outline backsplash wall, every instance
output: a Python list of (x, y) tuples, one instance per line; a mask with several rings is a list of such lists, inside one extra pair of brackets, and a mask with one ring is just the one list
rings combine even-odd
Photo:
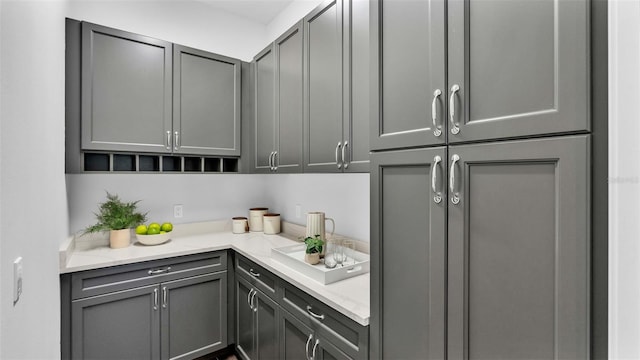
[[(249, 207), (265, 206), (274, 212), (279, 212), (284, 220), (302, 225), (306, 224), (306, 211), (323, 211), (336, 222), (336, 233), (367, 242), (369, 241), (369, 174), (363, 174), (148, 174), (66, 174), (70, 232), (75, 233), (94, 223), (98, 204), (106, 199), (106, 191), (117, 194), (125, 201), (141, 200), (138, 209), (147, 212), (150, 221), (184, 223), (226, 219), (236, 216), (248, 216)], [(173, 207), (176, 203), (183, 205), (183, 218), (173, 218)], [(296, 204), (301, 206), (301, 216), (297, 219), (295, 210)]]

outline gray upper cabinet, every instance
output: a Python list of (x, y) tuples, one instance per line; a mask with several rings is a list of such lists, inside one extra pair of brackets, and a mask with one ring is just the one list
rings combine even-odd
[(241, 64), (239, 60), (179, 45), (173, 46), (173, 134), (168, 134), (172, 139), (173, 152), (185, 154), (240, 156), (240, 148)]
[(449, 148), (449, 166), (451, 170), (451, 189), (448, 201), (448, 357), (456, 359), (589, 359), (589, 287), (590, 281), (589, 258), (590, 249), (589, 228), (589, 138), (585, 135), (559, 138), (454, 146)]
[(254, 172), (270, 172), (273, 168), (272, 160), (275, 147), (275, 131), (276, 126), (275, 119), (275, 53), (271, 44), (255, 57), (253, 62), (255, 78), (255, 117), (254, 134), (255, 138), (254, 155)]
[(589, 2), (585, 0), (566, 1), (467, 1), (448, 1), (448, 88), (446, 92), (452, 106), (449, 110), (449, 142), (459, 142), (590, 130), (589, 103)]
[(342, 172), (341, 154), (343, 143), (343, 112), (342, 63), (343, 59), (342, 42), (342, 13), (343, 9), (342, 0), (329, 0), (318, 7), (303, 19), (304, 23), (304, 136), (304, 172)]
[(371, 154), (371, 186), (372, 198), (371, 209), (372, 223), (371, 313), (370, 350), (372, 359), (444, 359), (446, 352), (445, 334), (446, 292), (446, 218), (447, 198), (446, 194), (447, 178), (446, 152), (444, 146), (424, 149), (384, 152)]
[(97, 25), (82, 22), (82, 36), (81, 147), (86, 150), (167, 152), (166, 131), (172, 131), (172, 43)]
[(380, 0), (371, 2), (371, 126), (370, 131), (371, 149), (376, 150), (442, 144), (446, 141), (446, 96), (445, 82), (446, 68), (445, 57), (446, 53), (445, 0)]
[(254, 172), (268, 172), (291, 173), (302, 172), (303, 98), (302, 92), (303, 86), (302, 70), (303, 62), (303, 32), (302, 21), (300, 21), (261, 52), (254, 58), (255, 80), (255, 137)]
[(369, 166), (369, 76), (369, 3), (365, 1), (331, 0), (323, 3), (304, 18), (305, 45), (304, 56), (304, 172), (368, 172)]
[(88, 150), (143, 152), (231, 156), (239, 156), (241, 149), (241, 64), (239, 60), (139, 35), (89, 23), (82, 21), (81, 102), (81, 150)]
[(565, 1), (451, 1), (439, 0), (405, 1), (379, 0), (372, 3), (372, 113), (371, 141), (373, 150), (436, 145), (447, 141), (453, 143), (583, 131), (589, 131), (589, 8), (587, 0)]

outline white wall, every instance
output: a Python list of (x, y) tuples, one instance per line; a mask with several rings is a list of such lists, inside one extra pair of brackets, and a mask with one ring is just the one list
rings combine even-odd
[(640, 359), (640, 178), (640, 118), (640, 2), (631, 0), (614, 0), (609, 2), (609, 356), (613, 359)]
[[(1, 217), (0, 222), (0, 257), (1, 318), (0, 359), (44, 359), (59, 357), (59, 312), (58, 248), (60, 240), (68, 235), (68, 223), (65, 194), (64, 165), (64, 22), (65, 4), (60, 2), (24, 1), (3, 1), (0, 22), (0, 72), (2, 76), (0, 88), (1, 113), (0, 132), (0, 160), (2, 169), (0, 176)], [(14, 306), (12, 302), (12, 262), (18, 255), (24, 258), (23, 293), (21, 300)]]

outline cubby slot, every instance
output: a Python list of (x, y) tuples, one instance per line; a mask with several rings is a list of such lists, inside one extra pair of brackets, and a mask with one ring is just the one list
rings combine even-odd
[(159, 156), (140, 155), (139, 158), (139, 171), (141, 171), (158, 172), (160, 169), (160, 165)]
[(84, 153), (84, 171), (110, 171), (110, 154), (90, 153)]
[(204, 171), (207, 172), (220, 172), (221, 170), (221, 163), (219, 158), (205, 158), (204, 161)]
[(136, 171), (135, 155), (113, 154), (113, 171)]
[(238, 159), (234, 158), (224, 158), (223, 161), (223, 172), (238, 172)]
[(199, 157), (184, 157), (184, 171), (187, 172), (201, 172), (202, 170), (202, 159)]
[(163, 156), (162, 161), (162, 171), (165, 172), (180, 172), (181, 170), (181, 157), (173, 156)]

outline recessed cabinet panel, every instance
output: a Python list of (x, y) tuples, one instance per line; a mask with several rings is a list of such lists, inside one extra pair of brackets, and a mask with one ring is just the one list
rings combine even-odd
[(325, 3), (310, 14), (304, 19), (305, 46), (305, 79), (304, 83), (305, 123), (304, 137), (305, 145), (305, 171), (342, 172), (338, 166), (341, 148), (337, 143), (342, 143), (342, 30), (342, 0), (336, 0)]
[[(449, 147), (453, 192), (449, 194), (448, 220), (448, 355), (454, 358), (530, 359), (535, 358), (588, 358), (589, 351), (588, 300), (589, 278), (589, 241), (588, 140), (587, 136), (520, 141)], [(455, 155), (458, 159), (453, 165)]]
[(172, 43), (84, 22), (82, 22), (82, 127), (82, 150), (106, 150), (167, 152), (165, 132), (171, 129), (172, 114), (171, 95)]
[(371, 353), (372, 358), (441, 359), (445, 353), (445, 245), (446, 182), (446, 169), (445, 148), (400, 151), (372, 154), (371, 181), (372, 201), (372, 241), (371, 256), (378, 265), (372, 270)]
[[(588, 1), (567, 1), (547, 0), (543, 1), (461, 1), (449, 2), (448, 13), (448, 96), (452, 98), (451, 120), (459, 129), (458, 133), (449, 132), (449, 142), (470, 141), (589, 130), (589, 40)], [(455, 85), (459, 85), (459, 90), (453, 91)]]
[(240, 61), (219, 55), (174, 44), (174, 105), (173, 146), (174, 152), (182, 153), (224, 155), (240, 155)]
[(277, 138), (276, 142), (278, 145), (275, 157), (275, 163), (278, 172), (302, 172), (303, 136), (303, 81), (302, 77), (303, 71), (303, 34), (302, 23), (300, 23), (275, 42), (277, 57), (277, 89), (276, 94), (278, 126)]
[(371, 34), (372, 98), (371, 150), (431, 145), (444, 143), (446, 138), (446, 108), (445, 69), (445, 0), (420, 1), (406, 0), (380, 0), (371, 4)]
[(275, 148), (275, 59), (275, 53), (272, 45), (270, 45), (255, 57), (254, 61), (255, 77), (255, 163), (254, 168), (255, 172), (269, 172), (272, 166), (271, 161), (272, 154)]

